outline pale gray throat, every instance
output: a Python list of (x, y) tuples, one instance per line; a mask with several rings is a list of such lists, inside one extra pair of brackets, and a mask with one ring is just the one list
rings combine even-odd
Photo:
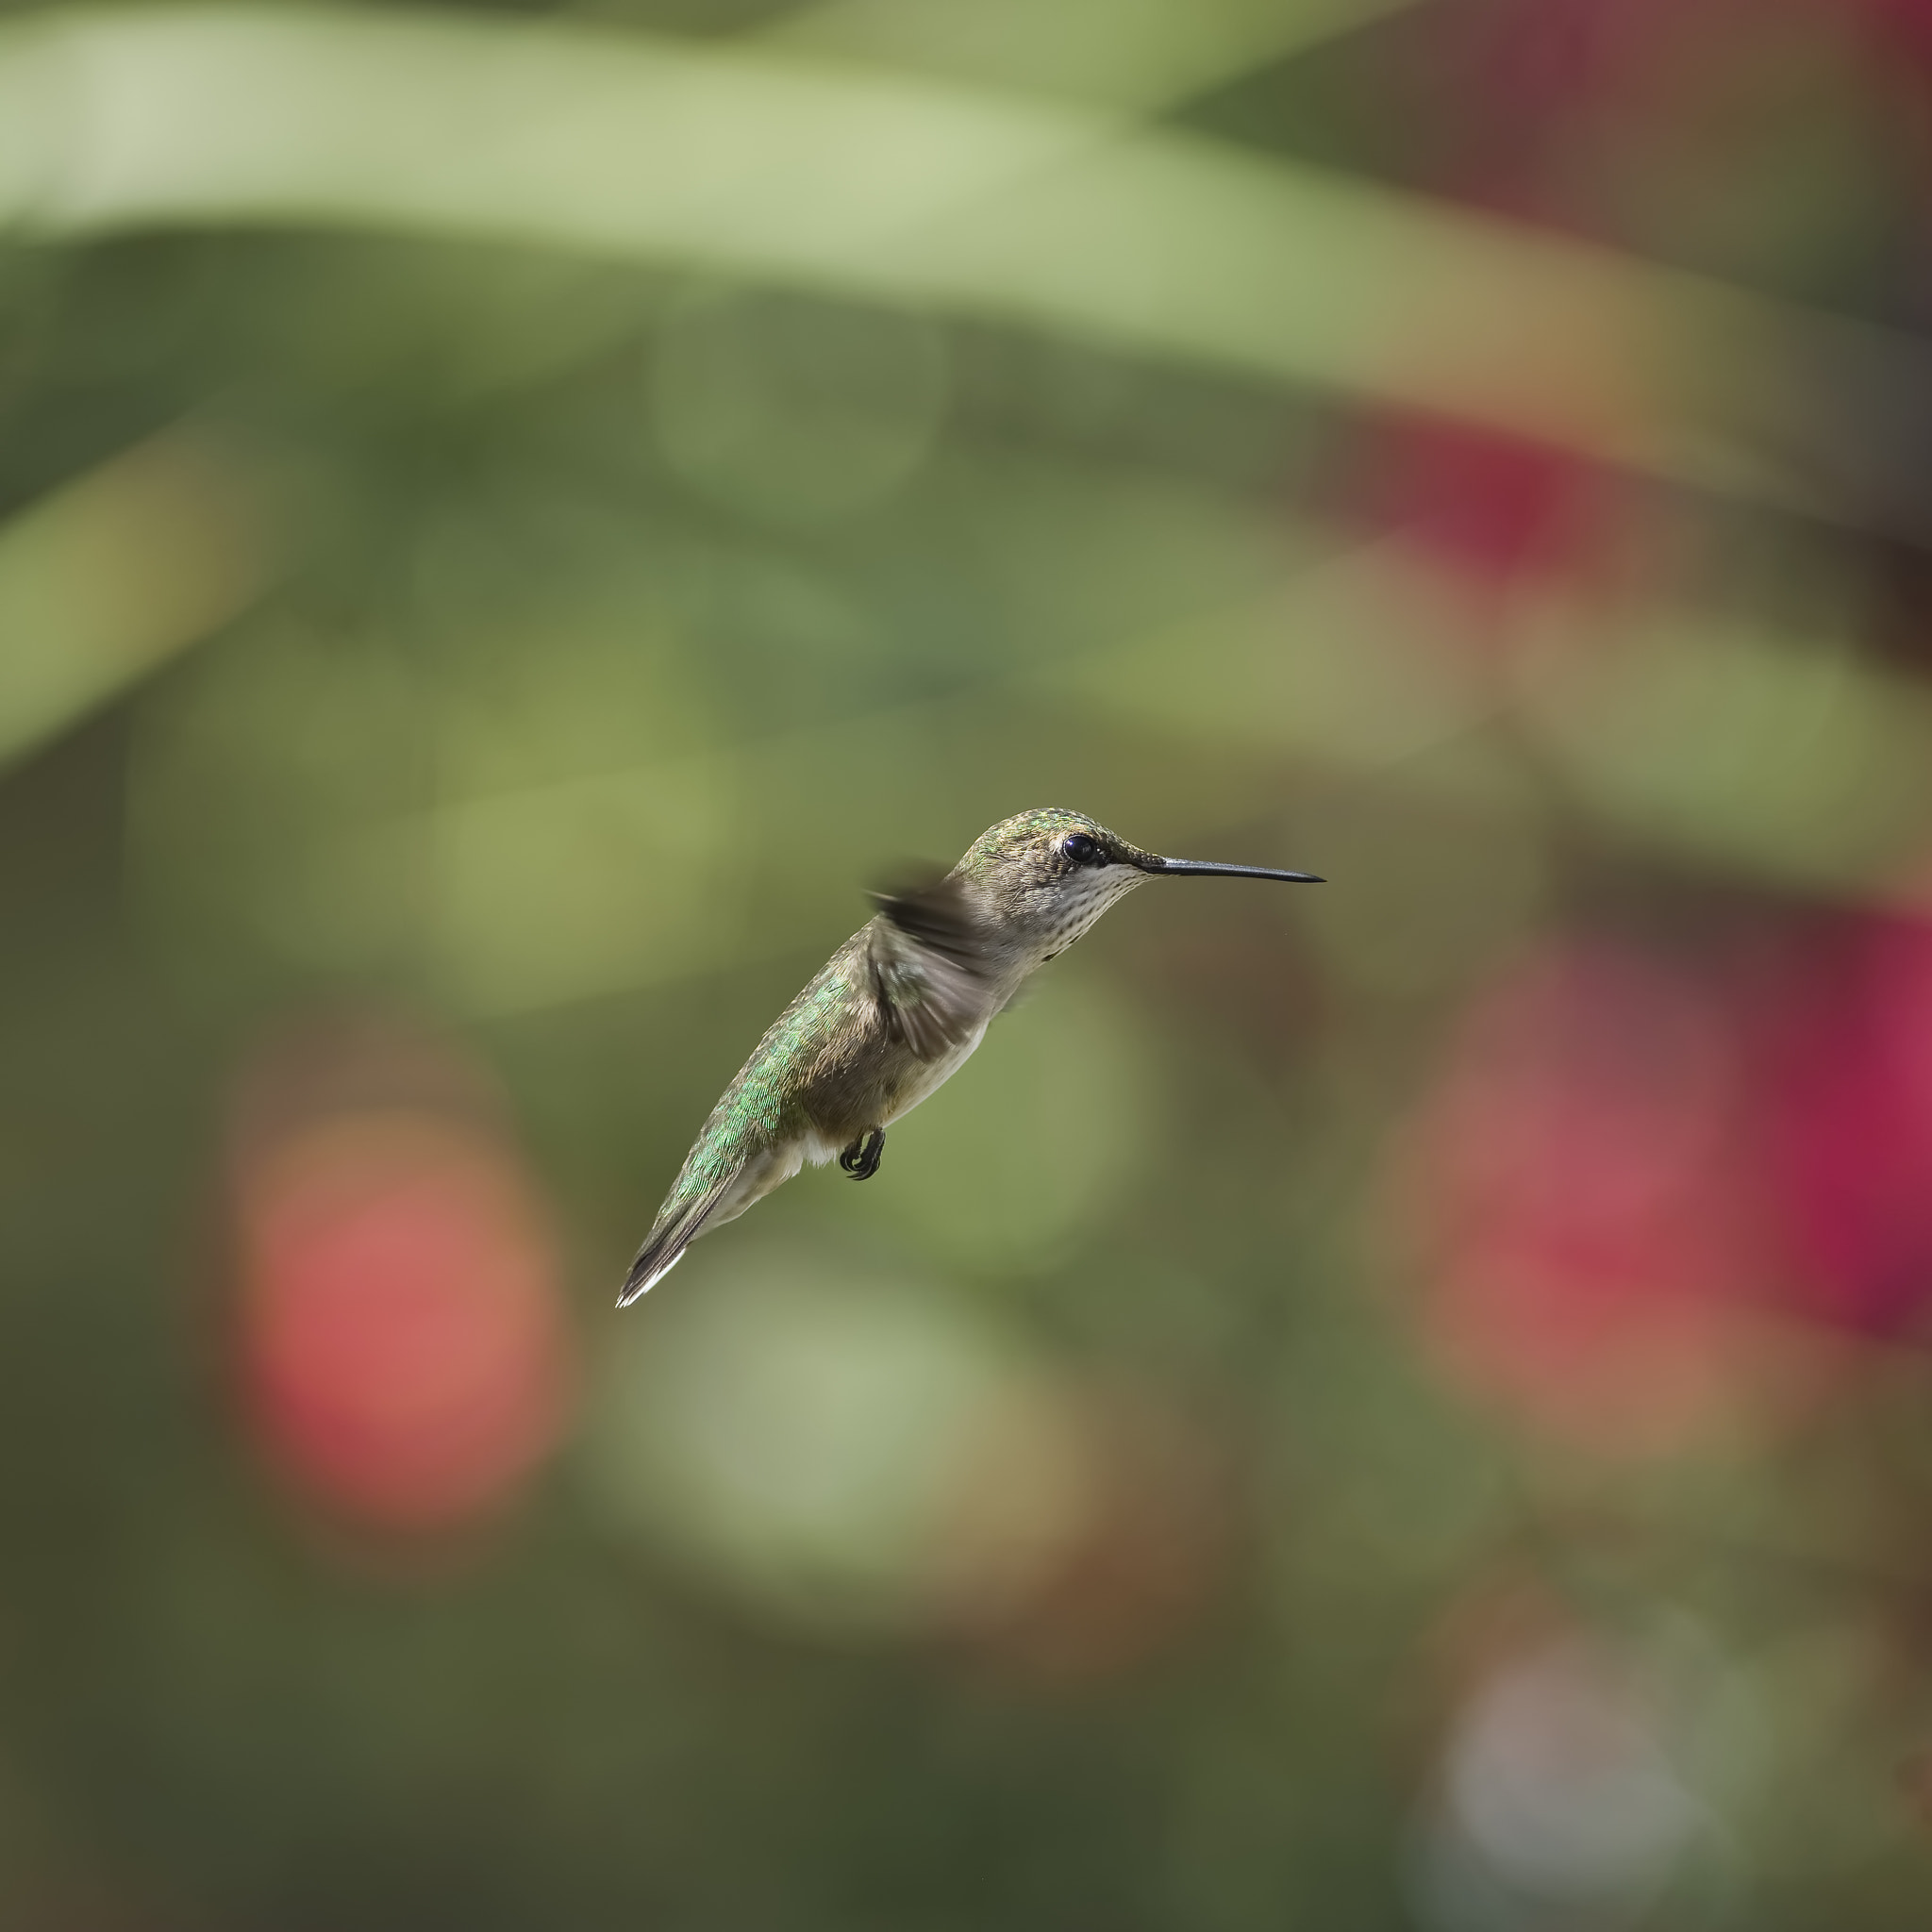
[(1054, 894), (1052, 908), (1036, 926), (1033, 949), (1033, 960), (1039, 964), (1058, 955), (1085, 934), (1113, 905), (1144, 880), (1144, 875), (1122, 866), (1082, 875), (1058, 887)]

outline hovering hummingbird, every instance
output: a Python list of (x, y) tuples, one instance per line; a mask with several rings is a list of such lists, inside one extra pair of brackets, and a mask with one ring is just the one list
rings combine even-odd
[(1312, 874), (1164, 858), (1138, 848), (1082, 814), (1051, 808), (1023, 812), (982, 833), (950, 873), (921, 887), (871, 894), (879, 909), (836, 954), (772, 1025), (708, 1118), (626, 1277), (617, 1306), (633, 1303), (672, 1269), (697, 1236), (731, 1220), (801, 1170), (834, 1158), (853, 1179), (869, 1179), (879, 1168), (887, 1126), (935, 1091), (975, 1050), (989, 1024), (1034, 971), (1079, 939), (1108, 908), (1152, 875), (1224, 875), (1320, 883)]

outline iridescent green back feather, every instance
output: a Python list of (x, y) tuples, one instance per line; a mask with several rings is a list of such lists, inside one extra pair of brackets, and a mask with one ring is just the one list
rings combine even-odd
[(812, 1068), (840, 1047), (850, 1028), (853, 1007), (866, 995), (854, 980), (851, 958), (865, 938), (863, 930), (845, 944), (774, 1021), (711, 1111), (660, 1211), (659, 1220), (727, 1180), (757, 1154), (808, 1128), (799, 1099)]

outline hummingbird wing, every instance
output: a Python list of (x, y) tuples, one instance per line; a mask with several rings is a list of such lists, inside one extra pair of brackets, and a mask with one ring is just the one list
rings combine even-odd
[(874, 996), (891, 1033), (922, 1061), (939, 1060), (971, 1036), (987, 1017), (993, 976), (983, 924), (958, 880), (947, 877), (926, 885), (871, 894), (880, 910), (868, 930), (868, 961)]

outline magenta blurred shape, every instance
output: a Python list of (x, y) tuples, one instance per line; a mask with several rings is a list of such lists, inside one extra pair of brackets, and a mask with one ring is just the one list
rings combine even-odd
[(1856, 4), (1872, 19), (1888, 51), (1903, 54), (1932, 69), (1932, 0), (1856, 0)]
[(1778, 1220), (1790, 1244), (1804, 1312), (1871, 1334), (1893, 1337), (1916, 1323), (1932, 1294), (1932, 924), (1918, 919), (1874, 915), (1831, 924), (1806, 943), (1797, 969), (1781, 978), (1770, 1008), (1766, 1138)]
[(1646, 123), (1670, 122), (1695, 108), (1711, 75), (1750, 56), (1752, 28), (1769, 10), (1838, 4), (1836, 0), (1478, 0), (1474, 4), (1416, 10), (1406, 45), (1418, 110), (1427, 117), (1414, 142), (1428, 188), (1523, 219), (1602, 236), (1622, 155)]
[(1505, 585), (1526, 572), (1550, 568), (1565, 560), (1584, 536), (1601, 486), (1588, 466), (1569, 453), (1476, 426), (1415, 416), (1367, 429), (1351, 455), (1356, 506), (1376, 527), (1391, 527), (1476, 578)]

